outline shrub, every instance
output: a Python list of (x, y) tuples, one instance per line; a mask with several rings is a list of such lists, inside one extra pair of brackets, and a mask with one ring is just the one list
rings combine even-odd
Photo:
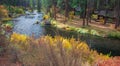
[(21, 8), (16, 7), (15, 12), (17, 14), (24, 14), (24, 10)]
[(55, 20), (51, 20), (51, 24), (54, 26), (56, 26), (57, 22)]
[(43, 18), (44, 19), (46, 20), (50, 18), (49, 15), (44, 15)]
[(0, 23), (0, 56), (4, 54), (5, 54), (5, 52), (6, 48), (9, 43), (9, 41), (8, 34), (7, 36), (4, 28), (1, 24), (1, 21)]
[(74, 11), (70, 11), (69, 14), (69, 18), (72, 19), (74, 18)]
[(94, 14), (92, 14), (91, 18), (92, 16), (92, 19), (98, 19), (98, 15)]
[(13, 27), (13, 22), (11, 21), (5, 21), (7, 22), (3, 22), (2, 26), (6, 32), (11, 32)]
[(6, 8), (4, 7), (6, 6), (0, 5), (0, 18), (8, 17), (8, 12)]
[(9, 6), (8, 5), (7, 10), (9, 10), (9, 13), (14, 13), (15, 9), (15, 7), (13, 6)]
[(92, 29), (90, 32), (91, 35), (95, 35), (100, 36), (100, 35), (97, 31)]
[(115, 58), (110, 58), (106, 60), (100, 60), (96, 62), (96, 66), (119, 66), (120, 64), (120, 57), (113, 57)]
[(89, 32), (89, 30), (87, 29), (80, 28), (76, 31), (79, 33), (80, 33), (84, 34)]
[[(77, 41), (76, 40), (72, 38), (70, 39), (66, 39), (62, 37), (58, 36), (56, 36), (53, 38), (49, 36), (45, 36), (38, 39), (30, 38), (26, 37), (28, 36), (17, 34), (18, 33), (13, 33), (13, 35), (11, 35), (11, 44), (9, 46), (9, 51), (11, 54), (10, 53), (11, 59), (11, 60), (15, 60), (14, 61), (22, 63), (25, 66), (87, 66), (85, 65), (91, 66), (94, 61), (98, 58), (102, 59), (103, 58), (107, 57), (103, 55), (99, 55), (96, 51), (90, 50), (88, 46), (85, 42)], [(109, 58), (108, 56), (107, 58)]]

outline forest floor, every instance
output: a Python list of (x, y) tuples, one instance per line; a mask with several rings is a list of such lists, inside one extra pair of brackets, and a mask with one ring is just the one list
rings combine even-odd
[[(90, 25), (85, 27), (87, 29), (93, 29), (99, 31), (101, 33), (106, 34), (110, 32), (120, 32), (120, 27), (119, 27), (116, 29), (114, 28), (115, 24), (108, 23), (105, 25), (102, 24), (102, 22), (96, 22), (95, 20), (91, 20), (91, 23), (88, 24)], [(58, 14), (57, 15), (57, 19), (56, 17), (57, 23), (58, 21), (61, 26), (64, 25), (62, 26), (67, 25), (79, 28), (79, 27), (83, 27), (82, 25), (83, 21), (83, 20), (78, 17), (80, 16), (76, 16), (72, 19), (70, 19), (66, 22), (65, 23), (65, 19), (64, 15)]]

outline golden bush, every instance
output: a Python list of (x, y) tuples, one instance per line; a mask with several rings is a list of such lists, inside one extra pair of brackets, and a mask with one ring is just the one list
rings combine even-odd
[(16, 51), (17, 56), (19, 61), (25, 65), (29, 65), (31, 66), (31, 64), (34, 66), (36, 65), (41, 66), (70, 66), (85, 66), (83, 65), (93, 66), (91, 65), (99, 60), (97, 59), (106, 59), (110, 57), (102, 55), (100, 55), (95, 51), (90, 49), (88, 45), (84, 42), (80, 41), (77, 41), (73, 38), (70, 39), (64, 38), (60, 36), (51, 37), (49, 36), (44, 36), (40, 38), (36, 39), (28, 37), (24, 35), (16, 34), (18, 33), (13, 33), (13, 35), (11, 35), (11, 43), (9, 48), (14, 49), (12, 48), (17, 48), (13, 50)]
[(43, 18), (44, 19), (48, 19), (51, 18), (47, 15), (44, 15)]
[(69, 14), (69, 18), (72, 19), (74, 18), (74, 11), (70, 11)]
[(24, 42), (22, 43), (26, 42), (27, 38), (27, 36), (16, 33), (13, 33), (11, 36), (10, 41), (13, 42)]

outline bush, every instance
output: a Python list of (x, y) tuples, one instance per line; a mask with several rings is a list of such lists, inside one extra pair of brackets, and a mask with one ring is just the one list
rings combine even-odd
[(70, 11), (69, 14), (69, 18), (72, 19), (74, 18), (74, 11)]
[(17, 14), (24, 14), (24, 10), (21, 8), (16, 7), (15, 12)]
[(25, 66), (87, 66), (85, 65), (91, 66), (93, 62), (94, 62), (98, 59), (104, 59), (109, 58), (108, 56), (100, 55), (95, 51), (89, 49), (88, 45), (85, 42), (77, 41), (74, 39), (73, 38), (69, 39), (64, 38), (59, 36), (56, 36), (53, 38), (49, 36), (45, 36), (38, 39), (30, 38), (27, 37), (27, 36), (14, 33), (13, 34), (12, 36), (11, 34), (11, 44), (9, 44), (9, 52), (11, 53), (10, 56), (12, 61), (13, 59), (13, 61), (22, 63)]
[(4, 28), (1, 24), (0, 22), (0, 56), (6, 53), (6, 51), (5, 51), (8, 44), (9, 44), (9, 40), (8, 35), (7, 36)]
[(49, 15), (44, 15), (43, 18), (44, 20), (48, 20), (50, 18)]
[(8, 17), (8, 12), (6, 8), (4, 7), (6, 6), (0, 5), (0, 18)]
[(120, 57), (113, 57), (115, 58), (111, 58), (106, 60), (101, 60), (97, 61), (96, 66), (119, 66), (120, 64)]
[(13, 23), (12, 21), (3, 21), (2, 26), (6, 32), (11, 32), (14, 24)]

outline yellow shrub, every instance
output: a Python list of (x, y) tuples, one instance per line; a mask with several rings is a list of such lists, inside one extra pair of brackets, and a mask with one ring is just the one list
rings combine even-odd
[(88, 50), (89, 49), (88, 45), (84, 42), (81, 42), (81, 43), (77, 45), (77, 49)]
[(55, 20), (51, 20), (51, 24), (54, 25), (58, 24), (57, 23)]
[(74, 18), (74, 11), (70, 11), (69, 14), (69, 18), (72, 19)]
[[(11, 40), (12, 44), (10, 44), (12, 48), (14, 47), (18, 49), (14, 49), (14, 51), (18, 51), (18, 50), (24, 53), (18, 56), (20, 57), (19, 59), (25, 59), (20, 61), (23, 62), (21, 63), (27, 62), (27, 64), (32, 63), (33, 60), (34, 62), (34, 64), (42, 64), (42, 63), (45, 64), (49, 63), (49, 64), (54, 62), (59, 64), (59, 63), (62, 65), (56, 65), (59, 66), (63, 66), (62, 64), (72, 64), (68, 61), (72, 61), (76, 60), (78, 62), (74, 63), (73, 64), (72, 62), (73, 66), (77, 66), (78, 63), (81, 66), (82, 66), (82, 62), (83, 64), (87, 62), (90, 64), (91, 64), (99, 59), (106, 59), (110, 57), (106, 56), (105, 56), (101, 54), (100, 56), (96, 51), (90, 50), (89, 46), (84, 42), (80, 41), (76, 41), (74, 38), (68, 39), (66, 39), (60, 36), (55, 36), (54, 38), (50, 36), (44, 36), (38, 39), (30, 38), (26, 37), (28, 36), (17, 34), (18, 33), (13, 33), (13, 35), (11, 35)], [(66, 62), (60, 62), (64, 60)], [(58, 60), (53, 60), (50, 59), (56, 59)], [(32, 60), (29, 60), (27, 59), (31, 59), (32, 57)], [(23, 51), (25, 50), (27, 49), (27, 51)], [(51, 60), (50, 62), (47, 61)], [(27, 52), (27, 56), (26, 54)], [(42, 57), (42, 61), (41, 59)], [(40, 66), (42, 65), (38, 65)], [(67, 65), (69, 66), (71, 65)], [(28, 40), (30, 41), (27, 41)], [(21, 57), (20, 56), (21, 55)]]
[(69, 49), (73, 48), (72, 47), (70, 43), (67, 39), (64, 39), (62, 44), (64, 48)]
[(11, 36), (11, 37), (10, 41), (13, 42), (26, 42), (27, 40), (27, 36), (15, 33), (14, 32)]
[(47, 15), (44, 15), (43, 17), (44, 19), (48, 19), (51, 18)]
[(101, 16), (99, 21), (103, 24), (105, 21), (103, 17), (102, 18)]
[(98, 17), (98, 15), (94, 14), (92, 16), (93, 19), (97, 19)]

